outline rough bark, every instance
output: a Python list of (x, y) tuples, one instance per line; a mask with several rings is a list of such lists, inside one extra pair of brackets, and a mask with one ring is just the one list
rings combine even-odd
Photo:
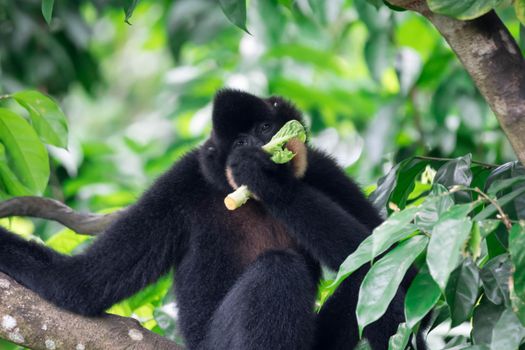
[(48, 219), (58, 222), (78, 233), (89, 235), (95, 235), (100, 233), (122, 213), (122, 211), (118, 211), (108, 214), (78, 213), (66, 205), (54, 199), (30, 196), (18, 197), (7, 200), (0, 203), (0, 218), (15, 216), (23, 216)]
[(134, 319), (110, 315), (94, 318), (83, 317), (63, 310), (47, 302), (31, 291), (21, 286), (5, 274), (0, 273), (0, 337), (29, 348), (38, 350), (71, 349), (79, 350), (104, 349), (169, 350), (183, 350), (178, 345), (144, 328)]
[(446, 40), (472, 78), (481, 93), (492, 109), (511, 144), (520, 162), (525, 165), (525, 61), (520, 49), (507, 29), (498, 17), (495, 12), (490, 12), (474, 20), (463, 21), (430, 12), (425, 0), (387, 0), (392, 4), (421, 14), (433, 24)]
[[(144, 328), (134, 319), (111, 315), (95, 318), (84, 317), (61, 309), (46, 301), (30, 290), (22, 286), (5, 274), (0, 273), (0, 337), (31, 349), (43, 350), (66, 349), (84, 350), (109, 349), (161, 350), (165, 349), (182, 350), (180, 346)], [(57, 221), (79, 233), (92, 234), (103, 232), (105, 228), (119, 216), (121, 212), (116, 212), (105, 215), (75, 212), (69, 207), (53, 199), (36, 197), (18, 197), (0, 203), (0, 217), (19, 216), (28, 216), (48, 219)]]

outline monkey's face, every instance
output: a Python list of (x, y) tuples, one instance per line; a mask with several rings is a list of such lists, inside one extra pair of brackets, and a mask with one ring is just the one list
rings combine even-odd
[[(223, 89), (216, 94), (213, 106), (212, 119), (213, 127), (211, 136), (202, 149), (206, 155), (204, 160), (208, 163), (207, 168), (213, 163), (214, 172), (217, 176), (219, 169), (224, 175), (226, 160), (229, 153), (237, 147), (252, 146), (260, 147), (270, 141), (274, 134), (288, 121), (294, 119), (302, 122), (301, 114), (292, 104), (279, 97), (272, 97), (264, 99), (242, 91), (227, 89)], [(297, 155), (292, 160), (292, 166), (297, 177), (301, 177), (306, 169), (306, 147), (300, 142), (292, 142), (287, 147)], [(209, 173), (209, 169), (205, 169)]]

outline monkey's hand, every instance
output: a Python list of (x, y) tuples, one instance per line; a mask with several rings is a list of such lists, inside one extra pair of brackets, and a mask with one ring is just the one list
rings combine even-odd
[(298, 180), (294, 175), (293, 163), (277, 164), (270, 159), (270, 155), (258, 147), (246, 146), (234, 149), (230, 154), (227, 161), (227, 169), (228, 179), (232, 187), (236, 188), (242, 185), (246, 185), (256, 199), (269, 204), (275, 201), (286, 201), (293, 194), (293, 190)]

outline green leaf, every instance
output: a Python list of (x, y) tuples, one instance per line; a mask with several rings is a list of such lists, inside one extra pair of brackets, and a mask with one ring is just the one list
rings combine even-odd
[(441, 295), (441, 291), (436, 283), (428, 271), (428, 268), (425, 264), (423, 267), (415, 277), (407, 291), (405, 298), (405, 317), (407, 326), (412, 329), (426, 316), (438, 301)]
[(13, 98), (28, 111), (34, 128), (37, 132), (43, 142), (59, 147), (67, 148), (67, 140), (68, 130), (66, 117), (57, 104), (47, 96), (37, 91), (27, 90), (29, 91), (23, 91), (13, 94)]
[[(499, 206), (501, 207), (507, 204), (512, 201), (519, 196), (525, 193), (525, 187), (521, 187), (511, 192), (496, 200)], [(491, 204), (485, 208), (474, 217), (474, 220), (483, 220), (489, 217), (497, 212), (497, 208), (492, 204)]]
[(454, 0), (427, 0), (428, 5), (432, 12), (449, 16), (463, 20), (473, 19), (481, 16), (496, 7), (502, 0), (460, 0), (462, 1)]
[(415, 207), (409, 208), (402, 211), (395, 213), (374, 230), (372, 234), (364, 240), (352, 254), (348, 256), (341, 265), (334, 282), (329, 288), (334, 289), (346, 278), (363, 265), (371, 260), (376, 256), (382, 253), (393, 244), (398, 241), (405, 238), (414, 232), (414, 227), (410, 223), (420, 208)]
[(509, 281), (511, 274), (512, 265), (508, 255), (504, 254), (496, 257), (488, 261), (483, 267), (480, 274), (483, 285), (485, 296), (493, 303), (498, 305), (503, 304), (510, 307), (509, 290)]
[(410, 328), (405, 324), (407, 323), (401, 323), (398, 327), (396, 334), (390, 337), (389, 342), (388, 350), (404, 350), (406, 347), (410, 338), (411, 332)]
[(523, 26), (524, 24), (525, 26), (525, 0), (514, 0), (514, 5), (516, 16)]
[(511, 178), (502, 180), (497, 180), (492, 183), (488, 189), (486, 193), (490, 196), (495, 196), (501, 191), (518, 183), (525, 182), (525, 176), (519, 176)]
[(525, 331), (516, 315), (512, 311), (511, 309), (506, 309), (501, 315), (494, 327), (492, 339), (490, 347), (492, 349), (518, 349), (525, 334)]
[(428, 268), (425, 264), (424, 267), (419, 272), (414, 279), (406, 293), (404, 310), (405, 314), (406, 324), (412, 329), (430, 312), (439, 299), (441, 294), (440, 289), (429, 273)]
[(473, 314), (473, 326), (471, 335), (474, 343), (479, 344), (490, 345), (492, 340), (494, 326), (497, 322), (505, 310), (505, 305), (496, 305), (492, 303), (484, 296), (476, 307)]
[(295, 138), (304, 143), (306, 140), (306, 132), (302, 124), (296, 120), (291, 120), (286, 123), (281, 128), (271, 139), (268, 143), (262, 146), (263, 150), (271, 154), (272, 161), (278, 164), (283, 164), (288, 162), (296, 155), (285, 147), (285, 144), (289, 141)]
[(467, 205), (455, 205), (454, 209), (444, 214), (433, 228), (426, 259), (431, 275), (443, 291), (444, 291), (450, 274), (458, 265), (461, 253), (461, 249), (469, 235), (472, 225), (472, 223), (463, 209), (467, 208)]
[(354, 348), (353, 350), (372, 350), (372, 349), (367, 339), (361, 339), (358, 343)]
[(7, 109), (0, 108), (0, 141), (5, 147), (10, 166), (22, 184), (30, 190), (34, 194), (41, 194), (46, 187), (50, 172), (48, 155), (46, 149), (39, 139), (36, 133), (26, 120)]
[(468, 242), (467, 246), (470, 254), (473, 260), (476, 260), (481, 254), (481, 248), (482, 238), (480, 229), (478, 221), (474, 221), (473, 224)]
[(472, 180), (471, 161), (472, 155), (468, 154), (464, 156), (450, 161), (439, 168), (434, 178), (434, 183), (439, 183), (448, 188), (457, 185), (469, 186)]
[(425, 200), (415, 218), (415, 223), (418, 228), (425, 232), (431, 232), (434, 226), (438, 221), (440, 216), (451, 208), (455, 203), (444, 186), (439, 184), (435, 184), (432, 189), (431, 193)]
[(219, 5), (220, 3), (221, 8), (228, 19), (235, 25), (246, 32), (249, 33), (246, 27), (246, 0), (219, 0)]
[(129, 21), (131, 18), (134, 12), (136, 7), (138, 4), (140, 0), (122, 0), (123, 2), (123, 6), (125, 14), (125, 20), (124, 20), (126, 23), (131, 25), (131, 23)]
[(525, 227), (521, 225), (516, 223), (512, 228), (510, 232), (509, 243), (509, 251), (511, 256), (511, 260), (514, 266), (513, 279), (513, 284), (514, 290), (516, 294), (521, 300), (525, 302)]
[(446, 287), (445, 294), (446, 300), (451, 312), (452, 328), (460, 324), (469, 318), (477, 300), (480, 282), (479, 271), (475, 263), (470, 258), (466, 258), (463, 263), (450, 274), (450, 277)]
[(1, 197), (10, 197), (6, 195), (8, 194), (12, 196), (27, 196), (33, 193), (23, 185), (16, 176), (11, 170), (8, 166), (8, 161), (5, 152), (5, 148), (1, 142), (0, 144), (0, 184), (3, 184), (3, 187), (6, 193)]
[(380, 318), (384, 313), (395, 295), (402, 280), (406, 272), (416, 258), (425, 248), (428, 242), (428, 238), (424, 236), (415, 236), (401, 243), (371, 267), (361, 284), (356, 312), (360, 334), (362, 334), (364, 327)]
[(42, 0), (41, 9), (43, 16), (47, 23), (50, 24), (52, 17), (53, 8), (54, 4), (54, 0)]
[(394, 56), (392, 45), (387, 32), (374, 32), (367, 41), (365, 45), (364, 53), (367, 65), (373, 79), (378, 82), (381, 81), (384, 72), (387, 68), (392, 67), (392, 64)]

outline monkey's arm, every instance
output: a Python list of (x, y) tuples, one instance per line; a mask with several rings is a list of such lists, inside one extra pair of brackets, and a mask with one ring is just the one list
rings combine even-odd
[(184, 219), (179, 209), (183, 198), (187, 195), (183, 178), (187, 176), (188, 171), (187, 166), (178, 164), (156, 182), (142, 197), (136, 204), (132, 206), (114, 223), (83, 253), (73, 256), (62, 255), (42, 245), (26, 241), (2, 228), (0, 232), (0, 271), (8, 274), (27, 287), (59, 306), (74, 312), (87, 315), (99, 314), (116, 302), (128, 297), (165, 274), (184, 253), (186, 237)]
[(336, 163), (332, 158), (317, 150), (308, 148), (308, 167), (303, 180), (308, 184), (324, 193), (367, 227), (371, 230), (380, 225), (383, 220), (377, 210), (363, 194), (359, 187), (352, 181)]
[[(304, 181), (296, 179), (288, 168), (272, 163), (264, 153), (252, 147), (244, 147), (234, 151), (230, 157), (229, 162), (235, 180), (247, 185), (250, 190), (256, 195), (274, 217), (283, 222), (301, 245), (305, 248), (317, 259), (332, 269), (337, 269), (347, 256), (354, 251), (361, 242), (370, 234), (371, 230), (324, 192)], [(332, 181), (328, 176), (323, 181)], [(346, 187), (340, 191), (349, 191)]]

